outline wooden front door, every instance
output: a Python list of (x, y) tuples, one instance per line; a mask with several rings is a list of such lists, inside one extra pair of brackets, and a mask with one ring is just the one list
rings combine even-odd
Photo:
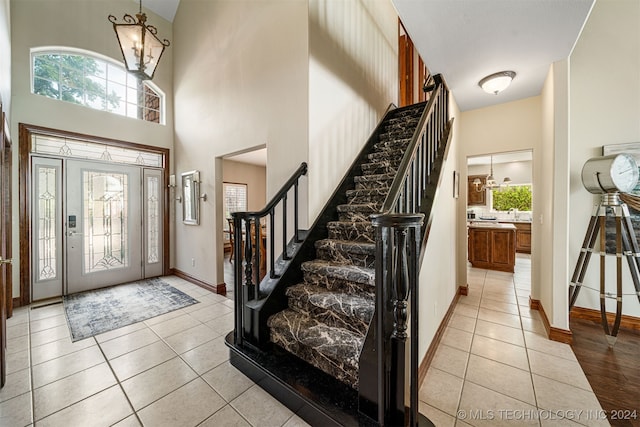
[(0, 387), (4, 386), (6, 378), (6, 361), (5, 357), (6, 347), (6, 319), (12, 315), (12, 288), (11, 249), (11, 232), (12, 228), (11, 215), (11, 146), (7, 130), (8, 126), (5, 115), (0, 105), (0, 219)]
[(414, 46), (412, 41), (401, 23), (399, 21), (399, 96), (399, 107), (410, 105), (414, 103), (414, 89), (413, 85), (414, 79)]

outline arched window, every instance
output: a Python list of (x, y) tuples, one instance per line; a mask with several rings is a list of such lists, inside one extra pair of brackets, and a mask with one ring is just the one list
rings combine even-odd
[(95, 53), (76, 49), (40, 48), (31, 50), (32, 80), (32, 93), (85, 106), (91, 108), (110, 112), (124, 116), (157, 123), (164, 123), (164, 94), (151, 82), (143, 81), (128, 73), (121, 64)]

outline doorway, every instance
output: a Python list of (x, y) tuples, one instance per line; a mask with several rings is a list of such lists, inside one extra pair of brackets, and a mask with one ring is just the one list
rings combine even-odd
[(12, 316), (12, 270), (11, 266), (12, 250), (12, 235), (11, 202), (12, 198), (11, 187), (11, 173), (12, 167), (11, 144), (8, 131), (9, 127), (0, 103), (0, 219), (1, 223), (0, 230), (0, 387), (4, 386), (6, 378), (6, 359), (5, 355), (7, 342), (6, 333), (6, 319)]
[(21, 267), (29, 266), (30, 281), (21, 284), (21, 301), (31, 302), (166, 274), (168, 253), (168, 205), (164, 202), (167, 188), (166, 169), (168, 150), (125, 143), (119, 144), (90, 137), (64, 136), (39, 129), (26, 129), (21, 124), (21, 140), (27, 140), (29, 152), (25, 154), (21, 143), (21, 160), (26, 157), (28, 168), (20, 169), (31, 184), (27, 218), (21, 217), (21, 235), (26, 228), (28, 237), (27, 260), (21, 260)]

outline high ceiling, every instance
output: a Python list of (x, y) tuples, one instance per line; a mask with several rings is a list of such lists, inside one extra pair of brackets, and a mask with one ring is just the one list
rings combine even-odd
[[(425, 63), (432, 73), (443, 75), (461, 110), (465, 111), (539, 95), (550, 66), (554, 62), (568, 57), (590, 12), (594, 0), (392, 0), (405, 27)], [(517, 73), (511, 86), (499, 95), (488, 95), (479, 88), (478, 81), (484, 76), (503, 70), (511, 70)], [(168, 20), (173, 22), (180, 0), (144, 0), (143, 5)]]
[[(464, 111), (539, 95), (550, 66), (553, 62), (568, 58), (595, 0), (392, 0), (410, 37), (432, 74), (442, 74), (453, 93), (460, 109)], [(480, 79), (490, 74), (506, 70), (516, 71), (517, 75), (509, 88), (497, 95), (486, 94), (477, 86)]]

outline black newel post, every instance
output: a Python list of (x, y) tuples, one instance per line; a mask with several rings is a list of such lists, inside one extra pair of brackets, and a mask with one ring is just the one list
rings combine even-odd
[[(378, 357), (378, 424), (419, 426), (417, 385), (418, 355), (417, 301), (418, 264), (420, 245), (420, 230), (424, 218), (424, 214), (381, 214), (372, 216), (372, 223), (376, 230), (376, 293), (378, 300), (378, 310), (376, 344)], [(411, 315), (411, 323), (410, 334), (407, 334), (409, 310)], [(410, 366), (406, 366), (406, 355), (408, 351), (410, 355)], [(409, 402), (404, 398), (409, 385)], [(407, 368), (409, 372), (410, 384), (406, 384)]]

